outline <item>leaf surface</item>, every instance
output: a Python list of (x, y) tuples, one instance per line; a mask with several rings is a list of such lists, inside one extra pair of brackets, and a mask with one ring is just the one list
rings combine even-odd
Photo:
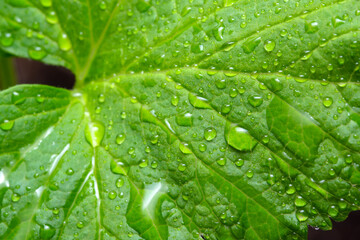
[(4, 52), (70, 68), (77, 76), (77, 88), (71, 91), (36, 85), (17, 86), (0, 93), (0, 188), (1, 210), (0, 237), (7, 239), (306, 239), (308, 225), (327, 230), (331, 228), (331, 218), (337, 221), (344, 220), (350, 211), (359, 210), (360, 116), (359, 46), (360, 2), (355, 0), (339, 1), (180, 1), (93, 1), (5, 0), (0, 3), (0, 46)]

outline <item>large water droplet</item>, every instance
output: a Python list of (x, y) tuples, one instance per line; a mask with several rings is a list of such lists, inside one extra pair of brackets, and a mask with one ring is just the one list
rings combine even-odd
[(250, 135), (246, 129), (239, 127), (235, 125), (236, 126), (227, 126), (225, 134), (226, 140), (229, 145), (238, 150), (243, 151), (250, 151), (254, 148), (257, 143), (257, 141)]
[(121, 161), (112, 159), (110, 163), (110, 168), (113, 173), (117, 174), (124, 175), (126, 176), (129, 170), (129, 166), (125, 163)]
[(308, 216), (304, 210), (300, 210), (296, 212), (296, 216), (299, 221), (302, 222), (306, 221), (308, 218)]
[(114, 199), (117, 197), (117, 193), (114, 191), (110, 191), (108, 194), (109, 199), (113, 200)]
[(325, 97), (323, 100), (323, 105), (328, 108), (333, 104), (333, 99), (330, 97)]
[(307, 203), (301, 196), (297, 196), (297, 198), (295, 200), (295, 205), (298, 207), (302, 207), (306, 205)]
[(319, 29), (318, 22), (314, 21), (306, 21), (305, 24), (305, 32), (308, 33), (314, 33), (318, 31)]
[(242, 48), (245, 53), (252, 53), (255, 49), (260, 43), (261, 41), (261, 37), (257, 37), (259, 38), (250, 38), (243, 43)]
[(5, 131), (8, 131), (12, 129), (14, 125), (14, 121), (12, 120), (4, 120), (4, 122), (0, 124), (0, 128)]
[(192, 114), (190, 113), (186, 113), (184, 114), (180, 114), (176, 115), (176, 123), (181, 126), (192, 126), (193, 122)]
[(72, 46), (71, 47), (71, 43), (67, 35), (68, 34), (63, 33), (59, 35), (58, 40), (58, 44), (60, 49), (64, 51), (68, 51), (70, 50)]
[(29, 57), (35, 60), (40, 60), (44, 58), (47, 54), (45, 50), (41, 47), (39, 46), (34, 46), (36, 47), (32, 47), (28, 49), (28, 53)]
[(51, 7), (52, 5), (52, 0), (40, 0), (41, 5), (44, 7)]
[(248, 99), (249, 104), (253, 106), (253, 107), (257, 107), (261, 105), (263, 102), (263, 98), (261, 96), (257, 95), (250, 95), (249, 94)]
[(11, 200), (14, 202), (18, 202), (20, 200), (21, 196), (19, 194), (15, 193), (13, 193), (11, 197)]
[(121, 178), (119, 178), (117, 179), (115, 184), (117, 188), (119, 188), (123, 186), (124, 184), (124, 180)]
[(116, 140), (116, 144), (120, 145), (124, 142), (126, 138), (125, 134), (119, 134), (118, 136), (117, 134)]
[(104, 126), (99, 122), (91, 122), (86, 126), (85, 130), (85, 134), (86, 140), (93, 146), (91, 147), (95, 147), (99, 146), (104, 136), (105, 130)]
[(206, 129), (205, 128), (204, 134), (204, 138), (208, 141), (212, 141), (217, 135), (217, 133), (215, 129), (211, 127)]
[(196, 108), (205, 109), (209, 109), (211, 108), (209, 104), (206, 102), (208, 102), (207, 99), (197, 96), (193, 95), (194, 94), (189, 93), (189, 101), (192, 106)]
[(226, 164), (226, 158), (222, 158), (224, 157), (220, 158), (216, 161), (218, 165), (223, 166)]
[(5, 46), (3, 47), (8, 47), (12, 45), (14, 41), (14, 39), (11, 33), (3, 33), (1, 36), (0, 41), (1, 45)]
[(268, 52), (272, 52), (274, 49), (276, 45), (275, 41), (269, 40), (267, 40), (264, 46), (264, 49)]

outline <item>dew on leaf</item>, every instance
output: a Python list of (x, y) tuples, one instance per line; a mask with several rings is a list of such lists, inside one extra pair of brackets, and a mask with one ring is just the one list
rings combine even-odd
[(144, 168), (148, 166), (148, 160), (146, 159), (142, 159), (140, 163), (139, 162), (139, 167), (142, 168)]
[(45, 50), (42, 47), (38, 46), (34, 46), (36, 47), (31, 47), (28, 49), (28, 53), (29, 57), (35, 60), (40, 60), (44, 58), (47, 54)]
[(11, 197), (11, 200), (14, 202), (18, 202), (20, 200), (21, 196), (19, 194), (15, 193), (13, 193)]
[(242, 45), (242, 48), (245, 53), (252, 53), (255, 49), (260, 43), (261, 41), (261, 37), (257, 37), (259, 38), (250, 38), (245, 41)]
[(119, 134), (118, 136), (117, 134), (116, 140), (116, 144), (120, 145), (124, 142), (126, 138), (125, 134)]
[(275, 41), (269, 40), (267, 40), (264, 45), (264, 49), (268, 52), (272, 52), (274, 49), (276, 45)]
[(201, 152), (205, 152), (207, 148), (207, 145), (203, 143), (202, 142), (199, 146), (199, 149)]
[(7, 47), (11, 46), (14, 42), (14, 39), (12, 34), (10, 33), (5, 33), (3, 34), (2, 34), (0, 38), (0, 42), (2, 46)]
[(5, 130), (3, 131), (8, 131), (12, 129), (14, 125), (15, 122), (12, 120), (4, 120), (3, 123), (0, 124), (0, 129)]
[(117, 193), (114, 191), (110, 191), (108, 194), (109, 199), (113, 200), (114, 199), (117, 197)]
[(224, 89), (226, 86), (226, 80), (224, 79), (219, 79), (215, 81), (215, 84), (218, 89)]
[(235, 165), (238, 167), (242, 167), (244, 164), (244, 160), (240, 158), (235, 162)]
[(184, 172), (185, 171), (187, 167), (186, 168), (186, 164), (182, 163), (178, 165), (178, 170), (182, 172)]
[(334, 217), (336, 217), (338, 214), (339, 213), (337, 207), (335, 206), (331, 206), (328, 208), (328, 212), (329, 216)]
[(66, 174), (69, 175), (73, 175), (74, 174), (74, 170), (71, 168), (70, 168), (66, 170)]
[(213, 34), (215, 38), (217, 41), (221, 41), (223, 40), (224, 28), (225, 27), (221, 26), (215, 29), (213, 29)]
[(26, 98), (21, 95), (21, 93), (14, 91), (12, 94), (12, 103), (16, 105), (19, 105), (23, 103), (26, 99)]
[(299, 221), (302, 222), (306, 221), (308, 218), (308, 216), (304, 210), (299, 210), (296, 212), (296, 216)]
[(40, 229), (40, 239), (44, 239), (45, 240), (50, 239), (55, 235), (56, 231), (52, 226), (48, 225), (44, 224), (46, 225), (43, 225)]
[(58, 42), (59, 48), (63, 51), (68, 51), (72, 48), (71, 43), (67, 35), (68, 34), (63, 33), (61, 34), (60, 34), (58, 38)]
[(246, 174), (246, 175), (248, 178), (252, 178), (254, 174), (252, 170), (248, 170)]
[(239, 127), (235, 125), (236, 126), (227, 126), (226, 128), (225, 135), (227, 143), (234, 148), (241, 151), (250, 151), (254, 148), (257, 143), (257, 141), (250, 135), (246, 129)]
[(46, 17), (46, 21), (51, 24), (55, 24), (58, 23), (58, 19), (55, 12), (53, 11), (51, 11)]
[(230, 97), (234, 98), (238, 95), (238, 91), (234, 88), (233, 88), (231, 89), (230, 90), (230, 94), (229, 92)]
[(289, 184), (288, 189), (286, 191), (287, 194), (290, 195), (294, 194), (296, 191), (295, 187), (291, 184)]
[(39, 103), (43, 103), (45, 99), (44, 97), (39, 94), (36, 96), (36, 101)]
[(119, 188), (123, 186), (124, 184), (124, 180), (122, 178), (118, 178), (115, 183), (116, 187)]
[(325, 97), (323, 100), (323, 105), (328, 108), (333, 104), (333, 99), (330, 97)]
[(87, 124), (85, 130), (85, 135), (86, 139), (91, 145), (91, 146), (95, 148), (95, 147), (99, 146), (103, 138), (105, 133), (105, 129), (102, 123), (98, 122), (91, 122)]
[(337, 16), (332, 18), (332, 23), (333, 27), (337, 28), (338, 27), (344, 24), (346, 22)]
[(207, 99), (197, 96), (194, 95), (190, 93), (189, 96), (189, 101), (192, 106), (196, 108), (203, 109), (209, 109), (211, 108), (208, 103)]
[(253, 106), (254, 107), (259, 107), (263, 102), (263, 98), (261, 96), (257, 95), (250, 95), (249, 94), (248, 99), (249, 104)]
[(44, 7), (51, 7), (52, 5), (52, 0), (40, 0), (41, 5)]
[(223, 166), (226, 164), (226, 158), (220, 157), (222, 158), (220, 158), (216, 161), (218, 165)]
[(215, 129), (211, 127), (206, 129), (205, 128), (204, 135), (205, 140), (210, 141), (212, 141), (217, 135), (217, 133)]
[(181, 143), (180, 142), (179, 147), (182, 153), (186, 154), (190, 154), (192, 153), (190, 149), (188, 148), (188, 144), (186, 143)]
[(151, 164), (151, 166), (154, 170), (155, 169), (159, 166), (158, 165), (157, 161), (153, 161)]
[(76, 227), (77, 225), (77, 228), (81, 229), (85, 226), (84, 225), (82, 221), (78, 221), (80, 222), (77, 222)]
[(121, 161), (112, 159), (110, 163), (110, 169), (113, 173), (121, 175), (123, 175), (127, 176), (127, 174), (129, 170), (129, 166), (125, 163)]
[(300, 207), (302, 207), (306, 205), (307, 203), (301, 196), (297, 196), (297, 198), (295, 200), (295, 206)]
[(192, 126), (193, 122), (193, 118), (191, 113), (186, 113), (184, 114), (180, 114), (176, 115), (176, 123), (181, 126), (188, 126), (186, 127)]
[(314, 21), (306, 21), (305, 24), (305, 32), (308, 33), (316, 33), (319, 29), (318, 22)]

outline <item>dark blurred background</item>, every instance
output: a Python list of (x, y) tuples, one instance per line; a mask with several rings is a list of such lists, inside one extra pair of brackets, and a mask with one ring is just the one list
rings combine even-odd
[[(46, 65), (39, 62), (33, 61), (27, 59), (15, 58), (14, 63), (18, 83), (25, 84), (35, 83), (38, 84), (43, 84), (70, 89), (74, 86), (75, 78), (71, 71), (61, 67)], [(333, 230), (327, 231), (316, 230), (309, 226), (309, 240), (360, 240), (360, 211), (356, 211), (351, 213), (345, 222), (333, 222)]]

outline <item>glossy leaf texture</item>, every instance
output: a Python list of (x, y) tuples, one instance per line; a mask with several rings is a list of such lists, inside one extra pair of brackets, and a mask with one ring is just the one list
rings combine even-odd
[(71, 91), (38, 85), (16, 86), (0, 93), (0, 238), (5, 239), (307, 239), (307, 225), (327, 230), (331, 229), (331, 219), (341, 221), (360, 206), (360, 92), (359, 53), (360, 1), (304, 0), (299, 1), (249, 0), (157, 0), (102, 1), (78, 0), (2, 0), (0, 4), (0, 47), (6, 53), (67, 67), (77, 76), (76, 89)]

